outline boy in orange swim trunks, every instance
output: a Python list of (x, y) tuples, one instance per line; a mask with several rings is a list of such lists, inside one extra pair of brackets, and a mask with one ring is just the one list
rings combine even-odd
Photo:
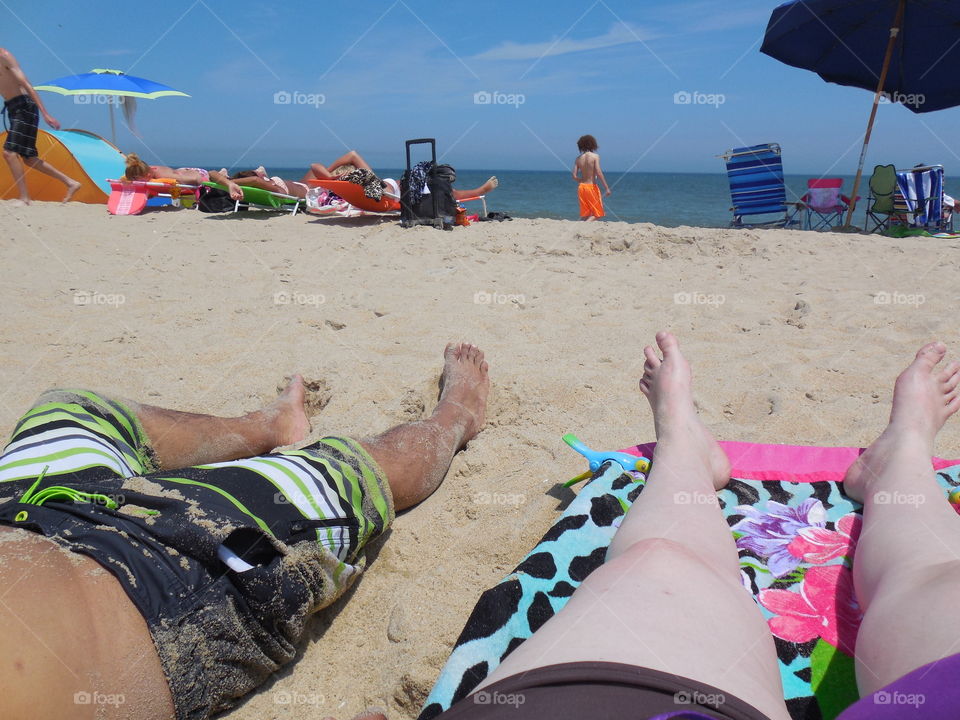
[(603, 202), (597, 182), (598, 177), (605, 189), (605, 196), (611, 196), (611, 190), (601, 170), (599, 156), (596, 152), (598, 145), (596, 140), (591, 134), (580, 137), (577, 143), (580, 154), (575, 161), (572, 171), (573, 179), (579, 183), (578, 192), (581, 219), (587, 221), (594, 221), (598, 218), (604, 216)]

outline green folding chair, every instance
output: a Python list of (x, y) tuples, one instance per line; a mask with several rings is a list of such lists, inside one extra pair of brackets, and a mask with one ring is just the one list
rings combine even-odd
[(892, 220), (903, 208), (898, 209), (896, 203), (897, 177), (895, 165), (877, 165), (869, 182), (870, 195), (868, 199), (864, 230), (869, 233), (875, 233), (882, 232), (888, 229)]
[[(272, 211), (287, 212), (294, 216), (299, 210), (303, 199), (294, 196), (277, 193), (250, 186), (241, 186), (243, 193), (242, 199), (235, 201), (234, 212), (247, 208), (252, 208)], [(221, 184), (209, 181), (202, 184), (227, 192), (227, 188)]]

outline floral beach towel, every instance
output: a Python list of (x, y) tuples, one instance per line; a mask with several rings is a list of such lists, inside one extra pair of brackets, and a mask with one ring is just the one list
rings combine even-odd
[[(861, 526), (861, 506), (842, 494), (842, 476), (862, 449), (728, 443), (721, 443), (731, 460), (733, 480), (719, 495), (720, 505), (739, 547), (742, 583), (755, 597), (775, 639), (787, 705), (793, 720), (831, 720), (858, 698), (854, 673), (853, 652), (862, 614), (854, 592), (851, 569)], [(643, 475), (622, 473), (620, 466), (608, 462), (598, 470), (545, 536), (513, 572), (481, 596), (421, 712), (420, 720), (429, 720), (467, 695), (512, 651), (562, 607), (585, 577), (604, 561), (606, 549), (630, 505), (642, 491)], [(960, 485), (960, 461), (933, 459), (933, 467), (946, 494)], [(629, 448), (626, 452), (652, 458), (653, 443)]]

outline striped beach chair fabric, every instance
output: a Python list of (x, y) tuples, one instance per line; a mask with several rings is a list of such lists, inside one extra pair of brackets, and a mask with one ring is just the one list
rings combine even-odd
[[(733, 219), (731, 223), (732, 227), (788, 227), (799, 222), (794, 218), (799, 210), (798, 203), (787, 203), (780, 146), (776, 142), (732, 149), (720, 156), (725, 162), (731, 192)], [(767, 220), (747, 223), (742, 219), (748, 216), (767, 216)]]

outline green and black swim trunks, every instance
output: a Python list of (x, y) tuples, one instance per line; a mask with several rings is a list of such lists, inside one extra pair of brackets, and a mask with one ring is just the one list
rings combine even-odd
[(303, 449), (165, 472), (158, 470), (147, 438), (135, 414), (121, 404), (85, 390), (49, 391), (21, 418), (0, 458), (0, 523), (41, 533), (67, 549), (93, 558), (115, 576), (147, 622), (171, 690), (178, 720), (205, 718), (228, 707), (293, 658), (309, 615), (337, 599), (362, 572), (364, 544), (384, 531), (395, 515), (389, 485), (375, 462), (356, 441), (330, 436)]
[(22, 94), (5, 101), (3, 111), (7, 115), (10, 124), (6, 140), (4, 144), (4, 150), (16, 153), (25, 158), (38, 157), (36, 141), (39, 124), (39, 110), (33, 99), (24, 94)]

